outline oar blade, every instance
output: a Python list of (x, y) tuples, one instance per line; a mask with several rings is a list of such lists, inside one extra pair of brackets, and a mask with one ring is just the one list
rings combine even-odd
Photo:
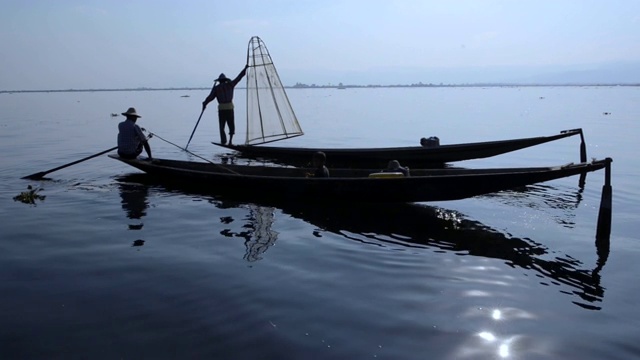
[(22, 177), (21, 179), (38, 180), (42, 179), (47, 173), (48, 172), (40, 172), (36, 173)]

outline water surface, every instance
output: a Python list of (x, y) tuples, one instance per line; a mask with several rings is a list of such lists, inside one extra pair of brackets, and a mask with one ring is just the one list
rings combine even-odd
[[(0, 94), (0, 147), (3, 153), (0, 171), (0, 293), (0, 359), (53, 358), (254, 358), (525, 359), (627, 359), (640, 356), (636, 275), (640, 270), (637, 214), (640, 197), (638, 148), (640, 88), (630, 87), (477, 88), (363, 89), (292, 89), (287, 92), (306, 135), (286, 142), (292, 146), (415, 146), (422, 136), (438, 136), (443, 144), (556, 134), (565, 129), (584, 128), (588, 157), (613, 157), (613, 220), (610, 242), (596, 242), (595, 233), (604, 172), (589, 173), (583, 187), (573, 177), (513, 191), (452, 202), (376, 206), (248, 203), (167, 188), (140, 176), (136, 170), (104, 156), (49, 174), (49, 180), (29, 181), (19, 177), (61, 165), (114, 146), (118, 120), (109, 116), (135, 106), (141, 115), (140, 126), (184, 147), (198, 117), (205, 91), (90, 92)], [(574, 137), (501, 156), (455, 164), (470, 167), (559, 165), (579, 161), (579, 139)], [(200, 156), (218, 160), (226, 151), (209, 144), (218, 138), (215, 110), (205, 113), (189, 149)], [(151, 141), (155, 157), (198, 160), (159, 138)], [(40, 188), (46, 200), (30, 205), (12, 200), (29, 185)], [(237, 106), (238, 134), (242, 132), (243, 107)]]

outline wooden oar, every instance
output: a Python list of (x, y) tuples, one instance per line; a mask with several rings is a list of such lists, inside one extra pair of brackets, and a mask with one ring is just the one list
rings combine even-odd
[(115, 150), (119, 147), (114, 147), (95, 154), (72, 162), (52, 169), (36, 173), (23, 177), (21, 179), (31, 179), (35, 180), (40, 179), (49, 173), (68, 167), (76, 164), (90, 159), (104, 154), (111, 151)]

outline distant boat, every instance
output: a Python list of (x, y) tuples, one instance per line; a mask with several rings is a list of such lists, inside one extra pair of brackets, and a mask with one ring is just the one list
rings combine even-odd
[(190, 95), (183, 95), (180, 97), (187, 98), (185, 97), (190, 97)]
[(116, 113), (111, 113), (111, 117), (116, 117), (119, 115)]

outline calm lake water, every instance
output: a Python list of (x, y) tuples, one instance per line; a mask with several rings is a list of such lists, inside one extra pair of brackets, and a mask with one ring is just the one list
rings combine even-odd
[[(294, 146), (400, 146), (417, 144), (421, 137), (438, 136), (442, 144), (550, 135), (566, 129), (583, 128), (589, 158), (612, 157), (613, 218), (610, 242), (596, 242), (596, 226), (604, 172), (589, 173), (582, 188), (576, 177), (461, 201), (380, 206), (245, 203), (167, 188), (149, 182), (134, 169), (103, 156), (51, 173), (45, 181), (24, 180), (19, 177), (59, 166), (115, 146), (119, 117), (110, 117), (134, 105), (142, 116), (139, 125), (169, 141), (184, 147), (197, 120), (206, 91), (85, 92), (0, 94), (0, 149), (3, 153), (0, 171), (0, 359), (104, 358), (311, 359), (640, 359), (640, 313), (638, 309), (640, 262), (639, 188), (640, 87), (491, 87), (487, 88), (300, 89), (287, 92), (306, 135), (279, 143)], [(579, 162), (579, 138), (573, 137), (497, 157), (454, 164), (467, 167), (542, 166)], [(218, 161), (225, 151), (209, 143), (218, 140), (216, 110), (207, 110), (188, 149), (201, 156)], [(155, 157), (199, 160), (157, 137), (150, 142)], [(12, 200), (31, 184), (45, 199), (31, 205)], [(238, 143), (244, 128), (244, 90), (237, 90)]]

